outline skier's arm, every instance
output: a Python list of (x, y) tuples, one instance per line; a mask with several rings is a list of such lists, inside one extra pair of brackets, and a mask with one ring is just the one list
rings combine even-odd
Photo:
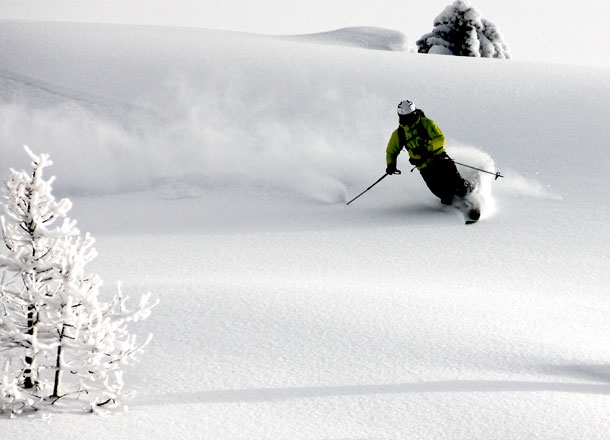
[(435, 122), (427, 118), (422, 121), (428, 132), (430, 139), (429, 145), (428, 150), (437, 154), (444, 151), (444, 136), (442, 132)]
[(397, 131), (395, 130), (392, 134), (388, 143), (386, 151), (386, 165), (392, 165), (396, 166), (397, 162), (397, 158), (402, 148), (399, 143)]

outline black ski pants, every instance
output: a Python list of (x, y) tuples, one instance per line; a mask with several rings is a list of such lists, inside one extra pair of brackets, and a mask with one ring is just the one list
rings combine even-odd
[(440, 199), (443, 204), (452, 204), (454, 197), (463, 197), (470, 192), (473, 188), (472, 184), (463, 178), (459, 173), (454, 162), (447, 156), (435, 159), (424, 168), (419, 171), (421, 175), (431, 192)]

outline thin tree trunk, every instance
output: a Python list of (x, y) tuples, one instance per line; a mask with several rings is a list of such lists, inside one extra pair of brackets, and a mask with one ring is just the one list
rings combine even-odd
[[(26, 367), (24, 370), (24, 388), (29, 389), (34, 388), (35, 382), (33, 376), (34, 374), (33, 369), (34, 371), (33, 365), (35, 360), (34, 355), (33, 349), (31, 349), (30, 354), (26, 354), (25, 359)], [(27, 334), (30, 335), (33, 341), (34, 336), (35, 314), (35, 310), (33, 305), (28, 306), (27, 323)]]
[(59, 343), (57, 349), (56, 360), (54, 385), (53, 389), (53, 393), (51, 397), (55, 398), (59, 398), (59, 388), (61, 376), (62, 359), (62, 355), (63, 341), (65, 329), (65, 325), (64, 325), (60, 334), (59, 339)]
[[(35, 306), (32, 304), (28, 305), (27, 322), (27, 334), (31, 337), (30, 346), (30, 355), (26, 354), (25, 359), (26, 367), (24, 370), (24, 388), (29, 389), (34, 388), (35, 384), (34, 375), (34, 366), (35, 356), (33, 346), (35, 331)], [(26, 224), (28, 233), (29, 233), (32, 245), (32, 258), (36, 259), (36, 245), (35, 243), (36, 239), (34, 235), (35, 229), (35, 225), (33, 220), (28, 224)], [(26, 191), (27, 199), (27, 213), (31, 215), (31, 189)], [(35, 172), (34, 170), (33, 178), (35, 178)]]

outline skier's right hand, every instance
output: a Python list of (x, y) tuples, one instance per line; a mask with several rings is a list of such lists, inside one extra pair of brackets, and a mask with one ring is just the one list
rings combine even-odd
[(396, 164), (388, 164), (386, 169), (386, 173), (389, 175), (397, 174), (397, 171)]

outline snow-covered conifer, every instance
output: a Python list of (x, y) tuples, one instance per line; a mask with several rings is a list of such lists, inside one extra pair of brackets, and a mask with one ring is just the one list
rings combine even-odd
[(449, 6), (434, 20), (434, 27), (431, 33), (425, 34), (416, 42), (419, 53), (446, 54), (460, 56), (496, 58), (510, 58), (510, 52), (499, 31), (494, 24), (482, 18), (480, 12), (466, 0), (457, 0)]
[(51, 404), (68, 395), (86, 401), (91, 407), (115, 401), (123, 386), (121, 369), (145, 344), (137, 344), (135, 336), (127, 330), (127, 323), (147, 318), (153, 306), (150, 301), (150, 294), (143, 295), (138, 305), (133, 310), (129, 310), (119, 288), (109, 303), (101, 302), (99, 295), (100, 282), (99, 276), (85, 272), (85, 265), (95, 257), (94, 241), (88, 233), (82, 236), (75, 223), (66, 216), (72, 205), (68, 199), (56, 200), (52, 194), (52, 178), (44, 180), (43, 170), (52, 163), (47, 155), (34, 155), (26, 146), (26, 151), (32, 160), (33, 173), (12, 171), (5, 183), (3, 208), (7, 217), (2, 216), (2, 233), (8, 254), (0, 256), (0, 269), (2, 276), (0, 287), (0, 351), (8, 359), (0, 385), (0, 410), (14, 414), (18, 410), (33, 406), (41, 399)]

